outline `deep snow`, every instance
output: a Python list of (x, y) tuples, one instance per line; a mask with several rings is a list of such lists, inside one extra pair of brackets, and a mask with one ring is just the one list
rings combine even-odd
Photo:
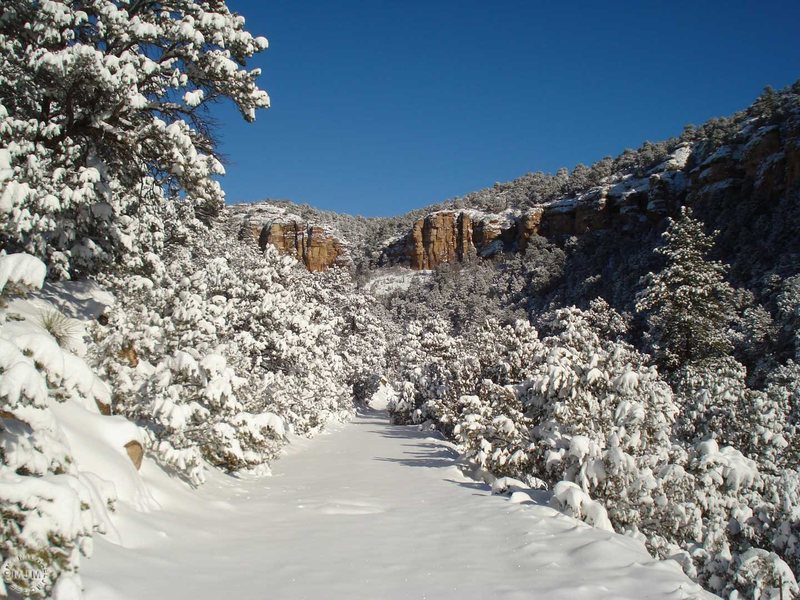
[(444, 598), (651, 599), (712, 598), (684, 576), (676, 563), (653, 561), (637, 541), (588, 526), (545, 506), (491, 495), (490, 488), (463, 475), (451, 444), (413, 427), (389, 425), (385, 411), (368, 410), (350, 422), (312, 440), (296, 440), (289, 454), (274, 465), (272, 478), (235, 479), (215, 472), (201, 489), (191, 490), (146, 460), (142, 473), (161, 509), (150, 513), (136, 512), (122, 503), (115, 520), (124, 548), (98, 536), (94, 556), (81, 567), (87, 600), (166, 598), (218, 599), (223, 598)]

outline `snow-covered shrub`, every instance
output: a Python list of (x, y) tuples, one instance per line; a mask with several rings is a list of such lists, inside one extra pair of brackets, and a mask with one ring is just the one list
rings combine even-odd
[(214, 464), (234, 471), (248, 464), (236, 435), (237, 430), (231, 422), (243, 409), (236, 397), (236, 391), (243, 382), (227, 365), (225, 358), (218, 354), (199, 355), (179, 350), (159, 363), (143, 388), (144, 397), (152, 398), (152, 404), (136, 406), (143, 412), (136, 415), (141, 423), (151, 420), (152, 445), (164, 462), (186, 472), (195, 484), (203, 481), (201, 456)]
[(343, 376), (348, 387), (347, 393), (356, 404), (363, 405), (378, 391), (381, 382), (387, 372), (386, 349), (388, 333), (386, 329), (390, 324), (385, 312), (374, 298), (358, 290), (354, 277), (347, 269), (336, 267), (303, 279), (309, 297), (314, 301), (324, 305), (330, 310), (324, 318), (314, 317), (317, 327), (333, 326), (338, 347), (329, 351), (341, 355)]
[(399, 386), (399, 390), (394, 398), (392, 398), (387, 407), (393, 423), (400, 424), (409, 424), (414, 422), (414, 414), (417, 409), (416, 388), (414, 384), (410, 381), (403, 381)]
[[(677, 410), (669, 387), (642, 355), (625, 343), (601, 338), (592, 323), (614, 311), (598, 300), (588, 312), (574, 308), (560, 309), (549, 315), (548, 326), (555, 334), (543, 339), (544, 359), (540, 361), (530, 382), (523, 387), (524, 401), (535, 424), (533, 435), (536, 448), (533, 458), (540, 477), (554, 484), (562, 480), (574, 482), (593, 498), (607, 502), (610, 520), (620, 529), (634, 529), (643, 521), (642, 507), (649, 503), (650, 494), (656, 485), (654, 473), (667, 461), (671, 447), (670, 434)], [(606, 324), (615, 321), (605, 317)]]
[[(718, 591), (729, 590), (734, 586), (744, 593), (769, 594), (765, 591), (743, 585), (742, 575), (733, 576), (740, 556), (753, 548), (769, 550), (798, 570), (798, 533), (800, 529), (800, 508), (798, 500), (797, 443), (797, 416), (793, 400), (797, 387), (796, 369), (792, 362), (771, 372), (766, 391), (753, 390), (745, 386), (745, 369), (731, 357), (704, 360), (685, 365), (674, 375), (677, 398), (681, 407), (676, 430), (679, 439), (694, 449), (685, 465), (693, 496), (689, 501), (695, 506), (698, 517), (694, 539), (703, 540), (702, 550), (694, 553), (693, 558), (699, 578)], [(749, 573), (759, 565), (766, 567), (767, 561), (749, 561), (745, 571)], [(684, 537), (684, 545), (690, 544), (691, 538)]]
[[(716, 358), (688, 364), (676, 375), (677, 397), (646, 358), (623, 342), (599, 335), (596, 315), (609, 312), (602, 303), (593, 303), (589, 312), (563, 308), (552, 313), (548, 327), (556, 333), (541, 340), (549, 352), (525, 393), (537, 446), (534, 459), (538, 475), (556, 487), (561, 480), (576, 484), (593, 501), (601, 501), (614, 528), (643, 540), (659, 557), (676, 557), (691, 576), (716, 593), (749, 592), (734, 575), (741, 556), (754, 546), (772, 550), (792, 546), (792, 519), (797, 517), (796, 505), (784, 484), (764, 476), (758, 468), (782, 446), (780, 428), (770, 423), (765, 396), (745, 388), (743, 370), (731, 359)], [(583, 514), (568, 502), (559, 504), (576, 516)], [(747, 410), (765, 410), (765, 416), (752, 419)], [(776, 556), (773, 567), (787, 569), (786, 563)]]
[(788, 567), (775, 553), (756, 548), (751, 548), (738, 557), (736, 565), (736, 585), (739, 591), (738, 596), (730, 596), (735, 599), (744, 598), (757, 598), (761, 600), (782, 600), (800, 595), (800, 589), (792, 572)]
[(764, 490), (763, 495), (766, 505), (758, 524), (758, 529), (754, 531), (759, 547), (772, 549), (784, 560), (788, 563), (795, 574), (800, 573), (800, 470), (787, 468), (778, 475), (764, 475)]
[(482, 375), (501, 385), (521, 382), (531, 378), (537, 359), (542, 353), (542, 346), (538, 332), (528, 320), (517, 320), (511, 324), (503, 325), (493, 320), (486, 320), (482, 327), (475, 331), (466, 341), (470, 352), (479, 358)]
[[(720, 447), (714, 439), (703, 441), (683, 452), (674, 451), (671, 462), (658, 475), (650, 526), (641, 530), (648, 545), (659, 557), (670, 557), (678, 560), (689, 575), (707, 588), (725, 597), (771, 597), (767, 591), (754, 588), (754, 581), (770, 580), (775, 572), (790, 573), (796, 568), (796, 554), (786, 550), (797, 546), (796, 528), (797, 518), (796, 484), (772, 481), (760, 473), (756, 462), (730, 446)], [(754, 553), (771, 556), (769, 561), (748, 561)], [(796, 584), (793, 576), (783, 578), (788, 591)], [(792, 533), (792, 519), (795, 529)]]
[[(353, 405), (343, 358), (344, 307), (323, 305), (327, 292), (323, 281), (296, 267), (293, 258), (279, 257), (272, 247), (263, 253), (234, 239), (224, 221), (211, 230), (197, 222), (185, 224), (186, 241), (179, 245), (170, 244), (164, 260), (149, 256), (149, 275), (106, 276), (106, 281), (115, 291), (118, 301), (107, 315), (108, 325), (96, 325), (97, 355), (115, 385), (114, 410), (136, 420), (149, 432), (148, 445), (161, 462), (174, 466), (196, 484), (202, 481), (203, 460), (227, 470), (260, 469), (277, 454), (286, 432), (312, 433), (331, 419), (349, 415)], [(362, 310), (346, 292), (340, 293), (341, 303), (353, 302), (353, 313)], [(373, 347), (374, 359), (380, 362), (382, 349)]]
[(776, 470), (796, 468), (800, 463), (800, 364), (790, 360), (787, 364), (776, 369), (768, 376), (764, 400), (754, 407), (754, 413), (758, 416), (760, 427), (752, 431), (753, 445), (766, 446), (773, 452), (761, 452), (761, 463), (769, 461), (773, 464), (772, 468)]
[(269, 290), (250, 311), (252, 319), (244, 335), (253, 336), (255, 343), (245, 355), (252, 363), (261, 365), (261, 370), (255, 371), (260, 378), (259, 393), (253, 400), (264, 404), (272, 411), (282, 416), (296, 433), (306, 434), (315, 432), (329, 420), (347, 418), (353, 411), (352, 385), (348, 385), (348, 374), (344, 363), (342, 335), (344, 320), (333, 308), (324, 304), (325, 292), (304, 269), (291, 272), (283, 281), (274, 280)]
[(477, 395), (460, 397), (461, 413), (453, 432), (461, 452), (473, 460), (481, 467), (498, 476), (509, 476), (523, 480), (531, 471), (531, 441), (530, 436), (531, 422), (524, 414), (524, 408), (513, 390), (499, 385), (489, 380), (484, 380), (479, 387)]
[(554, 486), (552, 501), (552, 505), (566, 514), (589, 523), (595, 527), (609, 531), (614, 531), (608, 517), (607, 512), (602, 504), (594, 500), (578, 485), (569, 481), (561, 481)]
[(348, 382), (352, 390), (354, 401), (360, 404), (364, 403), (378, 391), (380, 383), (386, 372), (386, 361), (387, 339), (384, 323), (376, 313), (378, 307), (376, 302), (364, 296), (351, 293), (351, 302), (344, 305), (346, 312), (343, 316), (345, 322), (344, 341), (344, 356)]
[(449, 324), (442, 319), (432, 319), (425, 321), (415, 321), (409, 324), (402, 337), (400, 362), (397, 366), (401, 380), (410, 384), (414, 391), (409, 394), (411, 388), (405, 385), (400, 385), (400, 395), (391, 411), (395, 423), (414, 423), (418, 424), (430, 421), (432, 425), (440, 424), (439, 417), (452, 424), (458, 395), (451, 385), (454, 381), (450, 371), (456, 354), (454, 345), (455, 341), (450, 332)]
[[(38, 578), (23, 578), (9, 582), (29, 597), (47, 597), (57, 581), (77, 577), (80, 554), (91, 554), (93, 531), (103, 527), (108, 503), (114, 499), (113, 494), (101, 491), (78, 471), (69, 444), (51, 408), (57, 404), (72, 403), (91, 413), (99, 413), (97, 403), (108, 402), (109, 390), (81, 357), (64, 348), (38, 318), (41, 309), (55, 315), (57, 309), (50, 305), (18, 299), (0, 308), (0, 514), (0, 555), (11, 571), (38, 573)], [(0, 274), (3, 289), (41, 286), (45, 271), (44, 263), (31, 256), (13, 254), (0, 256)], [(0, 581), (0, 594), (6, 591)]]
[(3, 251), (0, 255), (0, 303), (0, 308), (5, 306), (4, 300), (14, 295), (23, 293), (27, 290), (40, 288), (43, 284), (46, 273), (46, 266), (35, 257), (25, 253), (7, 254)]
[(712, 438), (723, 444), (732, 445), (757, 462), (760, 470), (776, 474), (790, 465), (797, 464), (797, 411), (792, 400), (798, 389), (796, 368), (792, 362), (769, 373), (766, 391), (755, 390), (747, 387), (745, 367), (730, 357), (724, 357), (687, 364), (673, 375), (677, 401), (681, 408), (676, 427), (677, 436), (689, 444)]
[(448, 322), (442, 319), (431, 319), (424, 321), (411, 323), (402, 338), (399, 394), (389, 409), (394, 422), (421, 424), (441, 430), (447, 437), (452, 437), (455, 428), (459, 421), (462, 410), (460, 400), (464, 395), (475, 395), (482, 380), (480, 359), (467, 349), (467, 342), (462, 338), (453, 338)]
[(676, 428), (677, 435), (690, 444), (713, 437), (727, 444), (740, 444), (742, 435), (742, 428), (750, 426), (742, 419), (748, 414), (752, 400), (745, 383), (745, 368), (730, 357), (724, 357), (693, 362), (685, 365), (674, 375), (674, 386), (681, 409)]

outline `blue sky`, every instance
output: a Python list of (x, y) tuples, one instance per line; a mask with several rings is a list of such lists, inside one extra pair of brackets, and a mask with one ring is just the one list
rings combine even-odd
[(547, 5), (532, 1), (358, 0), (316, 1), (290, 0), (229, 0), (229, 6), (246, 17), (249, 31), (269, 38), (271, 47), (252, 62), (263, 69), (261, 84), (271, 95), (272, 107), (258, 114), (256, 124), (245, 124), (230, 106), (213, 107), (228, 175), (222, 179), (229, 203), (280, 197), (330, 210), (370, 216), (398, 214), (535, 171), (550, 171), (594, 161), (648, 141), (655, 141), (679, 134), (684, 126), (744, 109), (768, 83), (779, 89), (800, 78), (800, 1), (727, 2), (560, 2)]

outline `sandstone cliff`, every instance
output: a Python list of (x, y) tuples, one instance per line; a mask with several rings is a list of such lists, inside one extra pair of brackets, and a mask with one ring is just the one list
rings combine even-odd
[(472, 210), (441, 210), (417, 219), (407, 234), (384, 248), (384, 263), (401, 262), (416, 270), (427, 270), (447, 262), (462, 261), (471, 256), (487, 257), (500, 252), (525, 251), (532, 236), (538, 235), (558, 243), (569, 237), (600, 230), (628, 231), (634, 228), (661, 227), (665, 217), (676, 214), (681, 204), (712, 205), (717, 212), (721, 203), (733, 206), (743, 203), (773, 205), (790, 193), (797, 193), (800, 182), (800, 124), (790, 121), (781, 127), (772, 125), (741, 132), (738, 143), (721, 146), (709, 155), (701, 144), (681, 144), (667, 160), (638, 177), (631, 174), (613, 177), (605, 184), (589, 189), (578, 195), (542, 204), (523, 211), (507, 211), (501, 215)]
[[(588, 185), (558, 187), (527, 176), (474, 193), (457, 200), (395, 218), (367, 218), (336, 214), (280, 200), (231, 207), (231, 212), (241, 225), (240, 234), (298, 258), (312, 271), (321, 271), (335, 264), (350, 264), (362, 271), (390, 265), (404, 265), (416, 270), (430, 270), (444, 263), (490, 257), (501, 252), (525, 252), (536, 235), (558, 245), (593, 232), (619, 232), (622, 238), (656, 239), (667, 216), (676, 215), (683, 204), (690, 204), (710, 229), (720, 229), (720, 250), (729, 253), (738, 236), (746, 235), (741, 225), (754, 219), (774, 224), (760, 228), (772, 237), (779, 237), (792, 228), (777, 226), (787, 219), (794, 219), (800, 183), (800, 109), (791, 107), (782, 114), (752, 117), (759, 112), (738, 114), (724, 125), (714, 125), (695, 136), (664, 143), (660, 152), (632, 151), (612, 160), (607, 171), (595, 171)], [(575, 190), (559, 198), (560, 189)], [(785, 247), (780, 240), (764, 244)]]
[(325, 270), (336, 264), (345, 264), (346, 251), (340, 240), (323, 227), (299, 221), (281, 221), (265, 224), (259, 232), (258, 243), (262, 250), (268, 245), (274, 245), (280, 253), (296, 257), (299, 261), (303, 262), (309, 271), (316, 272)]
[(239, 238), (255, 241), (263, 251), (269, 245), (274, 246), (280, 254), (292, 256), (304, 264), (309, 271), (316, 272), (323, 271), (335, 265), (349, 266), (351, 262), (348, 246), (329, 228), (314, 223), (289, 212), (284, 208), (265, 203), (261, 204), (234, 205), (231, 209), (232, 216), (238, 224)]

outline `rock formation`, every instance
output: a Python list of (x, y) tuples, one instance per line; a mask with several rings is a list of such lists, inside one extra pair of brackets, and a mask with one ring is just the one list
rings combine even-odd
[(626, 175), (572, 197), (564, 198), (515, 213), (489, 214), (474, 210), (441, 210), (418, 219), (407, 235), (383, 249), (388, 262), (400, 261), (417, 270), (431, 269), (442, 263), (464, 260), (468, 256), (490, 256), (498, 252), (525, 251), (532, 236), (538, 235), (558, 243), (571, 236), (578, 236), (594, 231), (612, 229), (627, 231), (635, 228), (662, 226), (665, 216), (675, 215), (683, 203), (702, 206), (705, 202), (719, 202), (722, 197), (730, 204), (747, 201), (774, 202), (800, 185), (800, 124), (790, 123), (788, 127), (766, 126), (741, 137), (743, 142), (721, 147), (705, 158), (700, 148), (687, 144), (680, 145), (668, 159), (640, 177)]
[(331, 232), (320, 226), (294, 220), (274, 221), (263, 226), (258, 232), (258, 242), (262, 250), (268, 245), (273, 245), (280, 253), (293, 256), (305, 264), (309, 271), (316, 272), (325, 270), (336, 264), (344, 264), (346, 256), (346, 250), (340, 240), (333, 236)]
[[(350, 249), (337, 236), (329, 215), (307, 211), (294, 215), (291, 203), (241, 205), (232, 212), (241, 221), (240, 236), (257, 240), (262, 249), (269, 244), (303, 262), (310, 271), (322, 271), (336, 264), (354, 264), (370, 267), (402, 264), (417, 270), (435, 269), (439, 264), (495, 255), (500, 252), (525, 252), (532, 237), (541, 236), (559, 245), (569, 238), (603, 230), (638, 234), (663, 228), (665, 217), (677, 215), (682, 204), (693, 205), (713, 228), (715, 216), (727, 210), (755, 216), (775, 209), (792, 193), (797, 193), (800, 182), (800, 118), (786, 118), (778, 124), (745, 124), (725, 146), (706, 139), (678, 144), (663, 162), (646, 168), (632, 167), (607, 175), (601, 184), (558, 199), (519, 209), (512, 204), (504, 213), (495, 214), (473, 209), (442, 209), (420, 217), (403, 231), (390, 221), (349, 220), (348, 238), (358, 245)], [(330, 229), (316, 223), (329, 223)]]
[(407, 255), (413, 269), (420, 270), (430, 269), (439, 264), (456, 260), (463, 260), (470, 252), (474, 252), (472, 222), (469, 214), (465, 212), (441, 211), (426, 216), (415, 223), (407, 237)]

